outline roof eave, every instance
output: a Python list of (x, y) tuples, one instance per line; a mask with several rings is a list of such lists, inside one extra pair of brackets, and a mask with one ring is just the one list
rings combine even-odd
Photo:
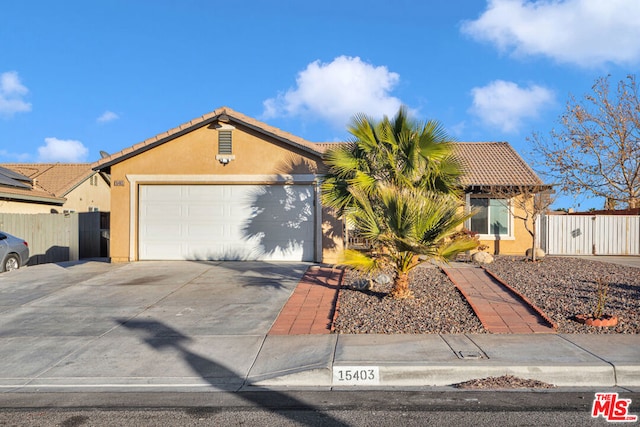
[(315, 156), (322, 157), (322, 152), (311, 147), (299, 143), (285, 137), (269, 131), (260, 126), (248, 122), (244, 120), (230, 108), (222, 107), (209, 114), (205, 115), (203, 119), (189, 126), (185, 124), (173, 129), (180, 129), (175, 131), (171, 130), (165, 132), (167, 135), (150, 142), (154, 137), (135, 145), (142, 145), (125, 153), (126, 149), (121, 151), (119, 156), (117, 152), (112, 156), (101, 159), (93, 163), (91, 167), (93, 171), (102, 171), (107, 170), (112, 166), (133, 157), (188, 133), (205, 126), (218, 121), (219, 117), (224, 114), (228, 119), (230, 123), (236, 123), (291, 146), (295, 147), (307, 153)]
[(516, 191), (520, 188), (531, 188), (537, 190), (537, 192), (542, 192), (550, 190), (553, 188), (553, 185), (541, 183), (519, 183), (517, 184), (464, 184), (465, 191), (470, 192), (475, 192), (473, 191), (488, 193), (495, 191), (499, 189), (504, 191), (505, 189), (507, 190), (511, 189)]
[(62, 206), (66, 202), (65, 198), (50, 197), (42, 196), (38, 196), (18, 194), (0, 192), (0, 199), (12, 201), (25, 202), (34, 202), (52, 204)]
[(217, 120), (220, 114), (204, 120), (203, 121), (175, 132), (162, 138), (156, 140), (129, 152), (121, 155), (103, 163), (99, 160), (92, 164), (92, 170), (97, 171), (101, 171), (121, 162), (133, 157), (172, 140), (192, 131), (208, 125)]

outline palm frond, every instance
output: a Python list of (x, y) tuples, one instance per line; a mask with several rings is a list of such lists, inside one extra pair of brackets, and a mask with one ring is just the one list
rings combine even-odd
[(379, 270), (379, 265), (376, 259), (362, 252), (354, 250), (348, 249), (343, 251), (339, 260), (339, 264), (345, 266), (349, 267), (364, 273), (371, 273)]

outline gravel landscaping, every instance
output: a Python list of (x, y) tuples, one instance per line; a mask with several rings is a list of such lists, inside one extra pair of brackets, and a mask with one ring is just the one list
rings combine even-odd
[(377, 284), (370, 290), (360, 289), (368, 280), (350, 271), (346, 272), (337, 307), (338, 315), (334, 325), (336, 333), (348, 334), (375, 333), (384, 334), (414, 333), (418, 334), (431, 333), (486, 333), (486, 331), (458, 290), (440, 269), (430, 264), (425, 263), (414, 269), (410, 275), (411, 286), (415, 299), (395, 300), (385, 297), (391, 289), (391, 284)]
[(504, 375), (506, 376), (494, 377), (490, 377), (479, 379), (470, 380), (462, 383), (453, 384), (453, 387), (461, 389), (473, 390), (484, 389), (521, 389), (525, 388), (542, 389), (550, 389), (555, 387), (554, 385), (531, 379), (524, 379), (510, 375)]
[[(486, 268), (492, 272), (509, 285), (520, 292), (558, 324), (558, 333), (619, 333), (636, 334), (640, 333), (640, 269), (633, 267), (569, 257), (548, 257), (537, 263), (523, 262), (522, 258), (506, 257), (498, 257), (495, 262)], [(610, 284), (604, 313), (618, 316), (619, 321), (616, 327), (598, 327), (586, 326), (573, 320), (574, 315), (591, 313), (597, 301), (597, 282), (598, 278)]]
[[(607, 263), (568, 257), (548, 257), (536, 263), (522, 261), (522, 257), (508, 257), (499, 256), (487, 268), (545, 312), (559, 326), (558, 333), (619, 333), (640, 334), (640, 269)], [(406, 333), (487, 333), (464, 298), (439, 268), (426, 263), (411, 272), (411, 285), (415, 298), (410, 300), (396, 301), (386, 297), (392, 284), (376, 284), (370, 289), (362, 289), (369, 282), (353, 272), (346, 272), (338, 302), (338, 314), (334, 325), (336, 333), (350, 334), (371, 333), (393, 334)], [(573, 319), (574, 315), (591, 313), (597, 300), (597, 278), (607, 282), (609, 286), (605, 312), (619, 317), (618, 326), (601, 328), (582, 325)]]

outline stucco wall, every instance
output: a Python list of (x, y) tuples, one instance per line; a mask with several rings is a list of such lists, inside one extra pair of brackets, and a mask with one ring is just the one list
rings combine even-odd
[[(266, 175), (316, 174), (321, 166), (321, 159), (317, 156), (276, 140), (266, 139), (264, 135), (237, 124), (233, 133), (233, 154), (236, 158), (224, 166), (215, 158), (218, 151), (218, 127), (214, 124), (210, 124), (181, 135), (170, 141), (116, 164), (111, 167), (111, 234), (110, 249), (113, 262), (126, 262), (136, 260), (137, 254), (137, 209), (129, 202), (137, 197), (137, 189), (131, 187), (132, 176), (146, 176), (147, 184), (150, 175), (158, 175), (158, 179), (151, 182), (160, 184), (173, 182), (171, 175), (179, 176), (181, 184), (197, 183), (201, 184), (220, 183), (219, 177), (225, 177), (224, 183), (263, 183)], [(330, 243), (334, 240), (334, 236), (326, 236), (323, 240), (325, 257), (331, 258), (331, 253), (337, 250), (337, 246)], [(322, 224), (331, 224), (333, 220), (328, 212), (323, 212)], [(256, 176), (256, 182), (251, 182), (251, 176)], [(202, 180), (202, 176), (208, 176), (208, 180)], [(233, 177), (241, 177), (236, 182)], [(193, 175), (193, 181), (188, 180)]]
[(99, 211), (109, 211), (110, 207), (110, 186), (100, 174), (95, 174), (94, 185), (90, 177), (66, 195), (67, 200), (62, 208), (66, 210), (73, 210), (77, 212), (88, 212), (90, 207), (97, 207)]

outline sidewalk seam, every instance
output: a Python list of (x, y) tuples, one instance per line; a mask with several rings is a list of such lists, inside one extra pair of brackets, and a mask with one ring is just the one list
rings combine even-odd
[(258, 350), (255, 355), (255, 357), (251, 365), (247, 371), (246, 375), (241, 385), (236, 391), (237, 393), (246, 387), (252, 386), (249, 380), (252, 371), (255, 366), (261, 352), (264, 347), (266, 340), (268, 335), (266, 333), (263, 337), (261, 344)]
[(614, 385), (616, 385), (617, 387), (618, 382), (617, 375), (617, 371), (616, 367), (613, 363), (609, 361), (604, 359), (598, 355), (574, 342), (566, 338), (565, 336), (558, 334), (557, 336), (564, 340), (568, 343), (580, 349), (611, 366), (613, 370), (614, 381)]

